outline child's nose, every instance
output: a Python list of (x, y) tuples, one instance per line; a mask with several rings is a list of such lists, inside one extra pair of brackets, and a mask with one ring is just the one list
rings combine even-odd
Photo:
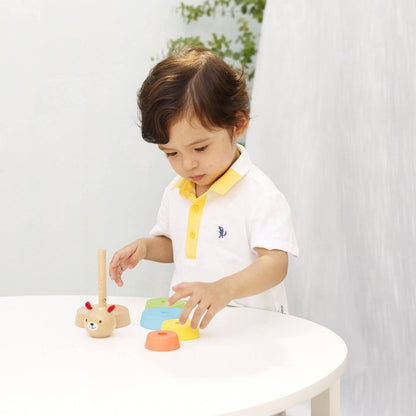
[(193, 169), (197, 166), (197, 160), (192, 156), (188, 156), (183, 159), (183, 168), (187, 171), (189, 171)]

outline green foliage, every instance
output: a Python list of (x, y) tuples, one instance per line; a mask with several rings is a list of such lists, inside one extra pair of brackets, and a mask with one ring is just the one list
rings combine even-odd
[(230, 39), (223, 35), (212, 33), (212, 38), (204, 42), (199, 36), (189, 37), (182, 37), (168, 41), (168, 55), (178, 49), (189, 45), (207, 47), (215, 52), (235, 67), (244, 67), (250, 81), (254, 76), (254, 64), (253, 60), (257, 52), (258, 37), (253, 31), (253, 25), (262, 23), (266, 0), (204, 0), (200, 5), (186, 5), (183, 1), (178, 9), (187, 24), (195, 22), (204, 17), (213, 18), (220, 16), (230, 16), (236, 21), (236, 25), (238, 29), (238, 36), (234, 39)]

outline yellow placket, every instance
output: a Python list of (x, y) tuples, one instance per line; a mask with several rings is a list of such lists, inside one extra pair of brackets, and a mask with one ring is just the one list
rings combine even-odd
[(207, 196), (210, 191), (213, 191), (219, 194), (224, 194), (236, 183), (240, 180), (242, 176), (231, 168), (226, 173), (213, 184), (209, 190), (199, 197), (197, 198), (195, 194), (195, 187), (193, 182), (187, 179), (182, 178), (173, 186), (179, 188), (179, 195), (192, 202), (192, 204), (189, 209), (185, 247), (186, 257), (189, 259), (196, 259), (199, 233), (202, 216), (203, 211)]
[(186, 257), (190, 259), (196, 259), (199, 232), (202, 215), (207, 196), (207, 192), (200, 197), (196, 199), (189, 209), (187, 229), (186, 242), (185, 247)]

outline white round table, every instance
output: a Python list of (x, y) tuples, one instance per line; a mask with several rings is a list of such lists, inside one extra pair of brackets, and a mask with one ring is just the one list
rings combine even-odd
[(312, 398), (311, 415), (334, 416), (339, 414), (339, 380), (346, 366), (347, 348), (342, 339), (331, 331), (315, 323), (289, 315), (253, 309), (228, 307), (221, 311), (201, 334), (199, 339), (181, 342), (180, 350), (168, 352), (148, 351), (144, 346), (148, 331), (140, 326), (139, 321), (147, 299), (128, 297), (109, 297), (108, 302), (129, 307), (132, 325), (114, 330), (112, 337), (100, 339), (90, 337), (85, 330), (74, 325), (77, 308), (87, 301), (97, 303), (97, 296), (63, 296), (23, 297), (0, 297), (0, 311), (2, 318), (0, 353), (0, 407), (2, 416), (29, 415), (109, 415), (113, 416), (146, 415), (156, 416), (217, 415), (271, 415)]

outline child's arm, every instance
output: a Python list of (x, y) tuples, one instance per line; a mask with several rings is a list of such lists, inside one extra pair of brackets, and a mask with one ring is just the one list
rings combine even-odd
[(170, 297), (168, 304), (174, 304), (177, 300), (189, 296), (180, 318), (180, 323), (184, 324), (192, 310), (196, 307), (191, 323), (192, 328), (196, 328), (200, 321), (200, 329), (205, 328), (216, 314), (222, 309), (232, 300), (254, 295), (261, 293), (275, 286), (284, 280), (287, 274), (288, 262), (288, 257), (286, 252), (279, 250), (269, 250), (262, 248), (256, 248), (258, 259), (249, 266), (239, 272), (226, 277), (212, 283), (203, 283), (199, 282), (191, 283), (182, 283), (172, 287), (176, 293)]
[(127, 269), (133, 269), (142, 259), (165, 263), (169, 263), (173, 262), (173, 256), (172, 243), (169, 237), (161, 236), (155, 236), (157, 237), (145, 238), (141, 238), (119, 250), (114, 255), (109, 266), (109, 273), (111, 278), (119, 286), (123, 286), (123, 282), (121, 278), (122, 273)]

